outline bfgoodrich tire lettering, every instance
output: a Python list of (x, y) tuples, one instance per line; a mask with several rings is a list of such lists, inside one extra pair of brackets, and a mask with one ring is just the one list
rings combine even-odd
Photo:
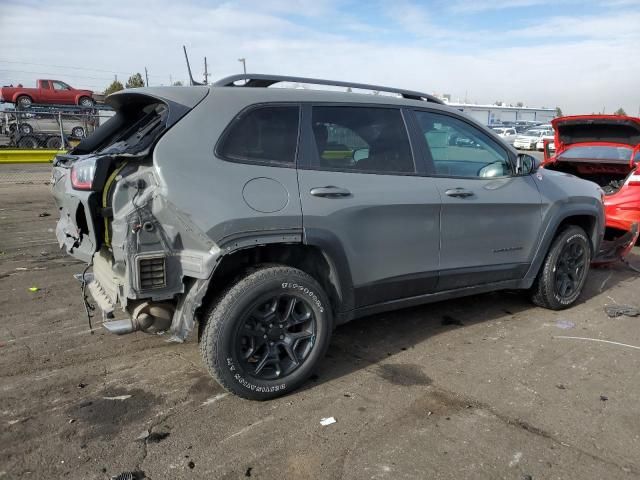
[(328, 347), (332, 325), (332, 317), (327, 296), (318, 283), (312, 277), (297, 269), (284, 266), (261, 267), (247, 274), (227, 290), (209, 309), (205, 316), (205, 324), (202, 332), (200, 347), (204, 362), (212, 376), (228, 391), (244, 398), (256, 400), (267, 400), (290, 392), (298, 387), (308, 378)]
[(559, 310), (567, 308), (574, 304), (580, 295), (587, 276), (591, 259), (591, 246), (588, 238), (582, 228), (575, 226), (570, 226), (559, 233), (552, 243), (544, 263), (531, 290), (531, 299), (536, 305), (554, 310)]

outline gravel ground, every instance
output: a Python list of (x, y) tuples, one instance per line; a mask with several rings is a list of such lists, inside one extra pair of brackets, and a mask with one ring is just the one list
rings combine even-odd
[[(336, 330), (327, 357), (304, 389), (286, 397), (265, 403), (246, 401), (225, 393), (204, 371), (194, 338), (182, 345), (167, 344), (163, 337), (138, 333), (118, 338), (97, 327), (94, 334), (89, 333), (77, 282), (71, 277), (84, 267), (59, 251), (53, 233), (57, 214), (47, 189), (36, 174), (46, 178), (47, 166), (25, 168), (40, 180), (27, 184), (0, 183), (0, 479), (107, 479), (124, 471), (136, 471), (151, 479), (274, 479), (278, 478), (351, 479), (617, 479), (640, 478), (640, 318), (609, 319), (602, 311), (605, 303), (639, 304), (640, 277), (622, 264), (591, 271), (581, 302), (569, 311), (553, 312), (533, 307), (521, 293), (494, 293), (359, 319)], [(636, 248), (629, 261), (640, 266), (640, 249)], [(335, 416), (336, 424), (321, 426), (320, 419)]]

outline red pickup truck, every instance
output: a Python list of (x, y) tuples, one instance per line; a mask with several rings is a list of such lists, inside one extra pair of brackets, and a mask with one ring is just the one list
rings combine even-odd
[(85, 107), (92, 107), (94, 103), (92, 91), (75, 89), (62, 81), (41, 79), (37, 81), (37, 88), (25, 88), (20, 85), (16, 87), (11, 86), (7, 86), (0, 88), (0, 101), (15, 103), (18, 108), (28, 108), (32, 103), (43, 104), (68, 104), (79, 105)]

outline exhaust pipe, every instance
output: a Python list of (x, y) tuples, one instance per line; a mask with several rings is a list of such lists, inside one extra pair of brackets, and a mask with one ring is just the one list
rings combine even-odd
[(164, 303), (160, 304), (152, 304), (148, 302), (143, 302), (136, 307), (131, 313), (131, 317), (128, 319), (109, 321), (103, 323), (104, 328), (110, 332), (117, 335), (122, 335), (138, 331), (142, 331), (146, 333), (159, 333), (169, 329), (175, 309), (173, 305)]

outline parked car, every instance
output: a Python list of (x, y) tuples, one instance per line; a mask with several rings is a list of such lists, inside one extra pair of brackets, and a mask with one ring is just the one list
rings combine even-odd
[[(60, 133), (60, 125), (58, 115), (42, 114), (29, 114), (20, 116), (20, 120), (11, 120), (8, 124), (8, 132), (13, 134), (16, 130), (25, 135), (36, 133)], [(64, 134), (73, 136), (79, 138), (83, 138), (87, 134), (85, 127), (87, 126), (81, 117), (69, 116), (64, 116), (61, 120)]]
[(539, 140), (546, 136), (552, 135), (553, 131), (546, 129), (541, 129), (537, 127), (536, 128), (532, 128), (516, 136), (514, 140), (513, 145), (516, 149), (535, 150)]
[(543, 165), (546, 170), (561, 171), (596, 183), (605, 191), (604, 201), (606, 217), (606, 225), (611, 235), (618, 236), (633, 229), (633, 224), (640, 224), (640, 118), (614, 115), (584, 115), (561, 117), (553, 120), (552, 124), (555, 131), (555, 154), (546, 153)]
[(33, 104), (67, 104), (78, 105), (89, 108), (94, 105), (93, 92), (89, 90), (80, 89), (76, 89), (61, 81), (57, 80), (37, 80), (37, 88), (26, 88), (21, 85), (16, 87), (10, 86), (5, 86), (0, 89), (0, 102), (10, 102), (15, 104), (19, 108), (24, 109), (29, 107)]
[[(428, 94), (384, 87), (291, 77), (236, 74), (207, 87), (167, 87), (119, 91), (106, 100), (118, 113), (68, 154), (55, 157), (51, 187), (61, 216), (55, 232), (62, 248), (91, 267), (92, 273), (81, 277), (104, 316), (104, 329), (116, 333), (168, 331), (172, 340), (182, 342), (197, 325), (202, 358), (212, 376), (229, 391), (246, 398), (265, 400), (293, 391), (311, 375), (327, 348), (334, 326), (373, 313), (483, 292), (507, 289), (526, 289), (535, 304), (555, 310), (572, 306), (582, 291), (592, 257), (598, 250), (605, 222), (599, 186), (549, 169), (537, 171), (535, 158), (515, 151), (487, 127)], [(304, 89), (267, 88), (280, 82), (307, 83), (390, 92), (402, 97)], [(448, 143), (452, 132), (479, 145), (476, 149)]]
[(493, 127), (492, 130), (496, 132), (504, 141), (513, 146), (513, 144), (517, 135), (516, 129), (513, 127)]
[(536, 145), (536, 150), (540, 151), (540, 152), (544, 151), (545, 145), (545, 140), (548, 140), (547, 145), (548, 143), (548, 148), (553, 151), (555, 150), (554, 137), (554, 135), (545, 135), (539, 139)]

